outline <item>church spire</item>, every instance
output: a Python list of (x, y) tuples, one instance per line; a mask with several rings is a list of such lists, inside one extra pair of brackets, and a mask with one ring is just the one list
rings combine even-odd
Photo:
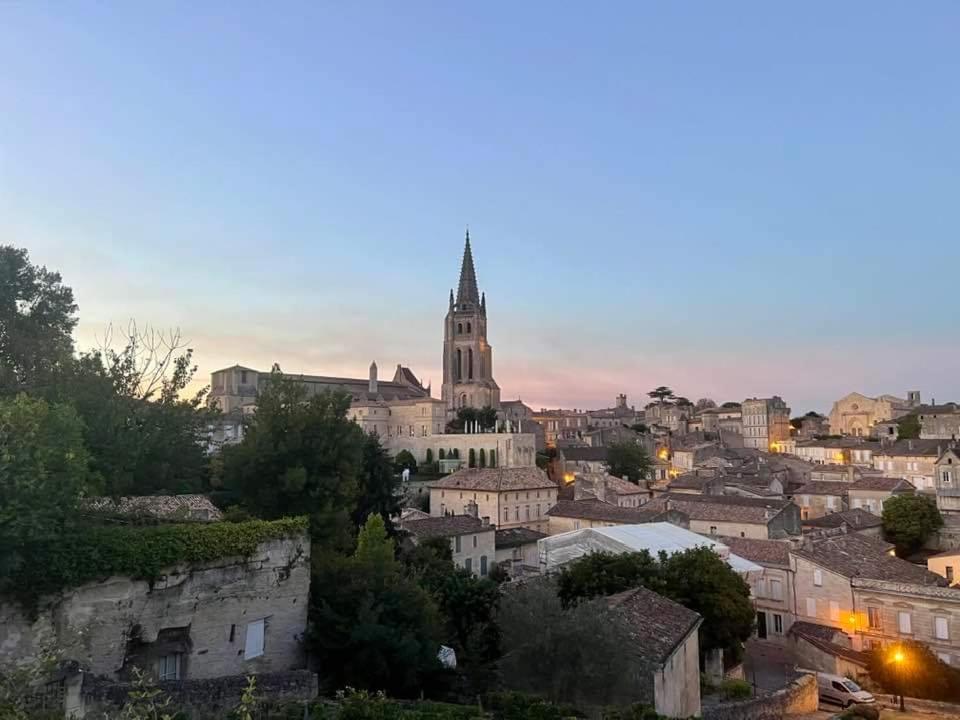
[(465, 247), (463, 257), (457, 296), (457, 305), (462, 308), (466, 306), (478, 304), (480, 300), (476, 278), (470, 243), (469, 228), (466, 232)]

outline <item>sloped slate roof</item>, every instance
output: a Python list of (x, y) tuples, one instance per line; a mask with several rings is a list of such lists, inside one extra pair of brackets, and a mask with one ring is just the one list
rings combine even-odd
[(830, 481), (810, 481), (795, 491), (794, 495), (818, 495), (845, 496), (850, 488), (851, 483)]
[(726, 536), (721, 536), (717, 539), (728, 547), (734, 554), (761, 565), (770, 565), (789, 566), (790, 543), (776, 540), (757, 539)]
[(882, 525), (882, 519), (861, 507), (828, 514), (819, 518), (802, 520), (801, 525), (818, 528), (836, 528), (845, 524), (850, 528), (856, 530), (877, 527)]
[(899, 490), (913, 491), (916, 488), (909, 481), (898, 478), (885, 477), (879, 476), (866, 476), (849, 485), (849, 490), (856, 490), (885, 491), (891, 492)]
[(495, 539), (495, 545), (497, 549), (516, 547), (526, 544), (534, 543), (548, 535), (528, 528), (508, 528), (496, 530)]
[(546, 488), (555, 490), (557, 486), (543, 471), (536, 467), (521, 467), (517, 468), (464, 468), (436, 481), (429, 483), (428, 487), (442, 489), (459, 489), (497, 492)]
[(640, 508), (631, 508), (621, 507), (595, 499), (584, 499), (586, 500), (563, 501), (558, 502), (545, 513), (551, 517), (561, 517), (613, 522), (628, 524), (650, 522), (664, 511), (661, 507), (651, 510), (646, 510), (645, 506)]
[(651, 501), (645, 506), (652, 510), (656, 503), (678, 510), (686, 514), (691, 520), (740, 522), (765, 524), (792, 503), (787, 500), (739, 497), (726, 495), (720, 496), (697, 495), (677, 493), (667, 493)]
[(699, 614), (659, 594), (644, 588), (636, 588), (608, 597), (607, 601), (611, 609), (619, 613), (624, 621), (629, 636), (635, 643), (635, 649), (641, 659), (649, 666), (660, 665), (670, 656), (681, 642), (698, 626), (702, 619)]
[(857, 533), (846, 534), (814, 541), (811, 545), (794, 550), (794, 554), (848, 578), (858, 577), (867, 579), (929, 585), (946, 585), (945, 579), (938, 575), (918, 566), (890, 555), (889, 551), (892, 546), (880, 540)]
[(574, 461), (591, 461), (595, 462), (602, 461), (606, 461), (608, 453), (608, 448), (603, 445), (598, 447), (567, 447), (562, 449), (562, 453), (565, 460)]
[(415, 536), (424, 538), (435, 537), (448, 537), (494, 530), (493, 526), (484, 523), (480, 520), (470, 515), (452, 515), (426, 518), (402, 522), (402, 528)]

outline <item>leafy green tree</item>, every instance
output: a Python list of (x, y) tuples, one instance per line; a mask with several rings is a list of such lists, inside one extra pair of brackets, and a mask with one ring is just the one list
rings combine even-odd
[(898, 438), (903, 439), (917, 439), (920, 437), (921, 427), (917, 414), (909, 414), (897, 420), (898, 430)]
[(735, 409), (741, 407), (741, 403), (736, 402), (732, 401), (726, 401), (721, 406), (722, 409)]
[(425, 458), (427, 464), (429, 465), (433, 463), (433, 451), (431, 448), (427, 448)]
[(590, 553), (564, 566), (557, 579), (558, 594), (565, 607), (569, 607), (585, 599), (609, 596), (625, 590), (642, 586), (657, 592), (661, 589), (660, 573), (661, 569), (659, 563), (645, 550), (637, 553)]
[(351, 516), (362, 503), (360, 496), (364, 449), (364, 433), (357, 424), (346, 419), (351, 400), (345, 393), (320, 393), (308, 397), (304, 386), (275, 372), (258, 398), (257, 411), (248, 422), (242, 442), (223, 449), (224, 486), (236, 493), (245, 507), (265, 519), (307, 514), (311, 517), (311, 527), (314, 543), (331, 543), (339, 547), (349, 547), (352, 533)]
[(657, 403), (661, 405), (670, 400), (674, 397), (674, 393), (668, 386), (659, 386), (646, 394), (653, 399), (658, 402)]
[(716, 408), (717, 406), (716, 402), (709, 398), (701, 398), (696, 402), (695, 406), (696, 410), (701, 411), (708, 409)]
[(72, 332), (76, 324), (76, 306), (71, 288), (63, 284), (60, 274), (31, 264), (26, 250), (0, 245), (0, 394), (14, 394), (20, 391), (37, 392), (46, 388), (51, 380), (72, 357), (73, 347)]
[(486, 453), (485, 448), (480, 448), (478, 455), (478, 462), (480, 468), (485, 468), (487, 464)]
[[(915, 697), (950, 702), (960, 702), (960, 670), (943, 663), (930, 649), (925, 643), (912, 640), (903, 640), (897, 643), (869, 652), (868, 667), (871, 680), (877, 683), (886, 692), (893, 694), (903, 693)], [(893, 658), (899, 652), (902, 658), (901, 662), (894, 662)]]
[[(632, 661), (629, 646), (624, 640), (628, 633), (619, 616), (609, 609), (605, 599), (586, 601), (567, 609), (562, 606), (555, 585), (548, 580), (523, 585), (503, 594), (499, 616), (503, 639), (503, 656), (500, 662), (502, 681), (508, 689), (535, 694), (555, 702), (597, 706), (615, 704), (631, 692), (633, 673), (628, 670)], [(531, 628), (543, 629), (532, 633)]]
[(356, 551), (348, 558), (326, 550), (315, 554), (311, 596), (311, 619), (308, 631), (308, 645), (322, 669), (322, 680), (327, 689), (350, 687), (385, 690), (391, 696), (410, 697), (431, 686), (441, 671), (437, 656), (441, 635), (441, 616), (431, 595), (413, 580), (404, 576), (403, 567), (395, 558), (393, 541), (388, 537), (383, 519), (378, 515), (371, 515), (359, 534)]
[(470, 448), (468, 454), (468, 467), (472, 468), (476, 468), (476, 452), (474, 448)]
[(43, 542), (60, 536), (75, 514), (80, 500), (89, 490), (88, 456), (82, 441), (82, 424), (73, 408), (20, 394), (15, 397), (0, 399), (0, 549), (0, 577), (13, 575), (26, 560), (32, 547)]
[(458, 409), (455, 419), (448, 423), (448, 432), (464, 432), (466, 428), (471, 428), (478, 422), (481, 431), (491, 430), (496, 428), (497, 420), (497, 414), (495, 409), (490, 406), (486, 406), (482, 408), (465, 407)]
[(489, 452), (489, 467), (493, 468), (497, 468), (497, 454), (495, 449), (491, 449)]
[(642, 479), (649, 477), (652, 464), (650, 457), (642, 446), (630, 441), (615, 443), (608, 446), (607, 457), (607, 468), (609, 473), (617, 477), (626, 477), (632, 482), (637, 483)]
[(394, 471), (394, 465), (386, 451), (382, 446), (378, 435), (374, 433), (364, 434), (362, 442), (362, 464), (358, 479), (359, 490), (352, 516), (353, 523), (358, 527), (372, 514), (379, 514), (389, 524), (389, 518), (398, 515), (400, 510), (399, 500), (401, 495), (400, 488), (401, 481)]
[(444, 460), (446, 457), (446, 453), (444, 448), (440, 448), (438, 452), (438, 456), (439, 460)]
[(189, 396), (183, 396), (196, 371), (191, 349), (179, 348), (179, 335), (175, 333), (160, 340), (152, 331), (138, 332), (132, 324), (126, 345), (119, 352), (108, 348), (84, 354), (64, 368), (49, 391), (50, 398), (73, 405), (84, 422), (84, 442), (90, 453), (92, 471), (102, 478), (104, 492), (112, 496), (202, 492), (209, 482), (210, 461), (204, 441), (218, 412), (205, 407), (206, 388)]
[(401, 473), (406, 469), (410, 470), (411, 474), (415, 474), (417, 472), (418, 466), (416, 459), (409, 450), (402, 450), (394, 457), (394, 467), (396, 472)]
[(908, 556), (921, 548), (929, 537), (943, 527), (943, 519), (933, 498), (925, 495), (915, 494), (894, 496), (884, 502), (882, 517), (884, 535), (887, 541), (895, 544), (897, 554), (902, 557)]

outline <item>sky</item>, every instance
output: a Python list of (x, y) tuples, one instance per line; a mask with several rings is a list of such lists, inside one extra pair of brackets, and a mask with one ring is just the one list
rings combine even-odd
[(401, 362), (440, 392), (443, 319), (450, 288), (457, 285), (465, 228), (469, 225), (480, 288), (486, 292), (495, 375), (505, 399), (521, 398), (533, 407), (609, 407), (621, 391), (640, 406), (653, 386), (668, 385), (684, 396), (722, 401), (780, 394), (797, 413), (821, 410), (849, 391), (960, 400), (957, 269), (960, 265), (960, 5), (955, 2), (660, 3), (450, 2), (22, 2), (0, 2), (0, 243), (27, 248), (34, 262), (59, 270), (79, 302), (78, 349), (92, 347), (110, 324), (179, 328), (195, 352), (201, 385), (213, 370), (231, 365), (363, 378), (372, 359), (386, 376)]

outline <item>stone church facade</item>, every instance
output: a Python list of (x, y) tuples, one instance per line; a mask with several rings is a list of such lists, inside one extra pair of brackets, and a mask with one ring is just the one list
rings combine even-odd
[(466, 237), (457, 295), (450, 291), (448, 312), (445, 319), (443, 353), (443, 382), (441, 396), (451, 414), (464, 407), (481, 408), (487, 406), (500, 409), (500, 389), (493, 377), (492, 348), (487, 340), (487, 313), (485, 295), (479, 293), (468, 230)]

